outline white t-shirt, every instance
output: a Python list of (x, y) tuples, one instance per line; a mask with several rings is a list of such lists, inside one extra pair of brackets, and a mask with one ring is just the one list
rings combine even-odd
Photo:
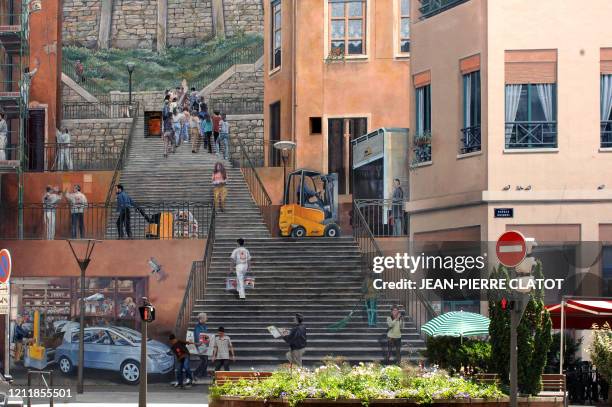
[(239, 248), (234, 249), (230, 257), (236, 264), (237, 265), (246, 265), (251, 260), (251, 256), (249, 252), (246, 248), (242, 247), (237, 247)]

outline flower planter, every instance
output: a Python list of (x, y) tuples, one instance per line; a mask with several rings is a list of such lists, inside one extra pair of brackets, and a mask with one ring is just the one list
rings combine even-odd
[[(209, 407), (288, 407), (289, 403), (284, 400), (270, 400), (266, 401), (252, 398), (226, 397), (222, 397), (216, 400), (210, 401)], [(464, 399), (462, 400), (442, 400), (434, 401), (433, 405), (436, 407), (460, 407), (469, 405), (469, 407), (505, 407), (509, 406), (509, 399), (494, 400), (472, 399)], [(561, 397), (533, 397), (529, 398), (519, 398), (519, 407), (563, 407), (563, 400)], [(299, 403), (298, 406), (328, 406), (345, 407), (362, 406), (361, 400), (339, 400), (317, 399), (306, 399)], [(413, 407), (420, 407), (424, 405), (405, 399), (383, 399), (379, 400), (373, 400), (368, 404), (373, 407), (388, 407), (392, 406)]]

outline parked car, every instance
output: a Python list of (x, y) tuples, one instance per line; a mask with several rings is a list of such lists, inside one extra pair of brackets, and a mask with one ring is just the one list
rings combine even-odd
[[(128, 384), (138, 384), (140, 377), (140, 349), (141, 335), (137, 331), (127, 328), (112, 326), (104, 326), (100, 327), (89, 327), (84, 329), (84, 367), (88, 368), (115, 371), (119, 373), (121, 379)], [(77, 326), (65, 332), (62, 343), (55, 351), (55, 361), (63, 374), (71, 374), (78, 362), (79, 340), (79, 330)], [(158, 341), (147, 340), (147, 372), (154, 374), (164, 374), (174, 370), (174, 358), (168, 346)]]

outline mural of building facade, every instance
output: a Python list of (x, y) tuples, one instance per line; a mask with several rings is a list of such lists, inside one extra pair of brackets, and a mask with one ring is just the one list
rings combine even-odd
[[(201, 40), (210, 38), (214, 35), (229, 35), (263, 33), (263, 9), (261, 0), (113, 0), (111, 6), (103, 7), (101, 0), (66, 0), (63, 4), (64, 21), (63, 26), (63, 40), (66, 45), (77, 45), (91, 48), (102, 47), (158, 49), (168, 46), (191, 46)], [(157, 43), (165, 37), (165, 44)], [(223, 16), (222, 21), (216, 16)]]

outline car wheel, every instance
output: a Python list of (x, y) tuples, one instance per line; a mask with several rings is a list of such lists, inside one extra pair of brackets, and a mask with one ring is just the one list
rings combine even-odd
[(129, 384), (138, 384), (140, 377), (140, 364), (133, 360), (128, 360), (123, 362), (120, 368), (121, 379), (125, 382)]
[(324, 235), (327, 237), (335, 238), (340, 236), (340, 229), (338, 225), (334, 224), (330, 224), (325, 227)]
[(298, 227), (293, 228), (291, 232), (291, 236), (295, 238), (301, 238), (305, 236), (306, 236), (306, 232), (305, 228), (301, 226), (296, 226)]
[(62, 374), (68, 375), (72, 373), (74, 368), (74, 367), (72, 363), (68, 357), (64, 356), (63, 356), (59, 359), (58, 363), (59, 369)]

